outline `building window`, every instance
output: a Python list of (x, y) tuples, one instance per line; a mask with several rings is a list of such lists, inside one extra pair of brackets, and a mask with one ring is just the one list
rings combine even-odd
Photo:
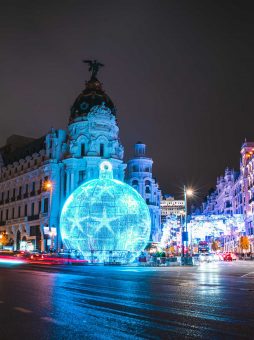
[(1, 210), (1, 215), (0, 220), (2, 223), (3, 219), (3, 210)]
[(146, 186), (145, 192), (147, 193), (151, 193), (150, 187), (148, 186)]
[(12, 211), (12, 219), (16, 218), (15, 217), (15, 208), (13, 206)]
[(18, 210), (18, 218), (20, 218), (21, 214), (21, 207), (19, 205)]
[(38, 213), (42, 212), (41, 211), (41, 201), (39, 201), (38, 208)]
[(31, 216), (34, 216), (34, 204), (35, 206), (34, 201), (31, 205)]
[(39, 237), (40, 235), (40, 227), (38, 226), (31, 226), (30, 229), (30, 236), (35, 236)]
[(48, 213), (48, 208), (49, 210), (48, 204), (49, 206), (48, 202), (49, 204), (48, 199), (49, 198), (45, 198), (44, 201), (44, 213)]
[(85, 145), (83, 142), (81, 145), (81, 157), (84, 157), (85, 155)]
[(67, 181), (67, 175), (68, 174), (64, 173), (64, 187), (63, 189), (64, 193), (64, 197), (66, 195)]
[(8, 220), (9, 216), (9, 210), (7, 208), (6, 213), (6, 220)]
[(85, 177), (85, 172), (86, 171), (83, 170), (79, 171), (79, 184), (80, 184), (84, 181)]
[(34, 195), (35, 191), (35, 182), (32, 182), (32, 192)]
[(102, 142), (100, 145), (100, 156), (103, 157), (104, 157), (104, 145)]
[(24, 208), (24, 215), (26, 218), (27, 214), (27, 203)]

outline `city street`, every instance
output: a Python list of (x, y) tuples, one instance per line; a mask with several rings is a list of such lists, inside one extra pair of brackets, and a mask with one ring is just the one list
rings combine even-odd
[(82, 267), (68, 266), (62, 267), (21, 265), (17, 266), (2, 265), (0, 269), (0, 339), (141, 339), (208, 338), (225, 339), (240, 338), (253, 339), (254, 333), (254, 263), (247, 261), (229, 263), (209, 263), (194, 267), (141, 267), (86, 266)]

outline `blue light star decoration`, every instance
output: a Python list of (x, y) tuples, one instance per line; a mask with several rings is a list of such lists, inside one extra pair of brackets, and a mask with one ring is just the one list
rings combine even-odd
[(112, 164), (107, 161), (103, 161), (100, 166), (100, 175), (99, 179), (92, 180), (82, 184), (67, 199), (63, 207), (60, 220), (60, 228), (62, 239), (66, 248), (76, 250), (82, 253), (85, 259), (90, 261), (99, 263), (108, 261), (131, 262), (143, 251), (149, 240), (151, 228), (151, 222), (149, 210), (143, 198), (129, 185), (117, 180), (113, 179)]

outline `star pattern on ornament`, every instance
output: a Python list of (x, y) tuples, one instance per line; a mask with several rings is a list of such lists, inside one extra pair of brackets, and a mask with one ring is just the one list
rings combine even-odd
[(136, 200), (135, 200), (131, 197), (128, 195), (124, 195), (121, 199), (122, 205), (123, 203), (126, 207), (127, 205), (127, 208), (133, 210), (131, 209), (135, 209), (138, 208), (138, 204)]
[(114, 190), (111, 190), (115, 187), (111, 185), (103, 185), (101, 186), (100, 186), (99, 190), (99, 194), (101, 198), (104, 194), (108, 194), (108, 195), (113, 198), (115, 197), (114, 192)]
[(114, 231), (112, 229), (110, 225), (111, 222), (118, 220), (118, 217), (108, 217), (105, 207), (103, 210), (102, 217), (98, 218), (99, 217), (92, 217), (92, 218), (95, 222), (99, 222), (100, 223), (96, 226), (95, 231), (97, 233), (103, 228), (107, 228), (113, 235), (114, 233)]
[(90, 203), (94, 203), (98, 202), (98, 198), (100, 198), (104, 195), (106, 194), (113, 198), (115, 198), (115, 194), (113, 188), (114, 190), (114, 186), (107, 183), (103, 185), (98, 185), (95, 187), (92, 185), (87, 186), (83, 188), (82, 189), (83, 194), (84, 192), (85, 197), (89, 199), (92, 202)]
[(73, 233), (73, 230), (76, 228), (78, 228), (79, 231), (84, 232), (84, 229), (81, 223), (82, 222), (90, 218), (87, 216), (88, 217), (83, 217), (73, 216), (75, 217), (70, 217), (66, 219), (70, 222), (71, 227), (70, 228), (70, 233)]

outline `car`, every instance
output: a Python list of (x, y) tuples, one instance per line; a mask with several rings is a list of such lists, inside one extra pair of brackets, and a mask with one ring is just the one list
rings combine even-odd
[(30, 260), (35, 261), (39, 261), (44, 260), (44, 255), (42, 254), (36, 253), (32, 253), (34, 254), (30, 254)]
[(201, 253), (199, 257), (199, 261), (201, 262), (205, 262), (209, 263), (214, 261), (214, 259), (213, 254), (205, 253)]
[(224, 256), (224, 261), (232, 261), (233, 259), (231, 254), (230, 253), (226, 253)]

